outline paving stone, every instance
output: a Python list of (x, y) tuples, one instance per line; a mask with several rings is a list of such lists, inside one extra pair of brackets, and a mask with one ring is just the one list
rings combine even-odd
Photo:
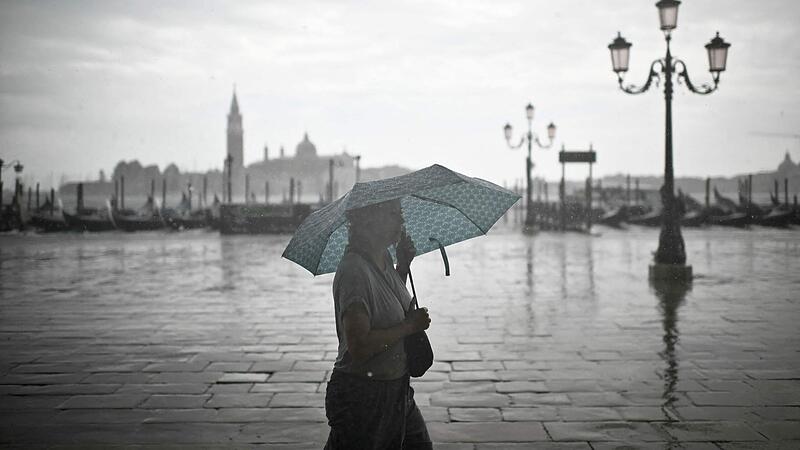
[(552, 405), (567, 405), (571, 404), (569, 397), (565, 394), (539, 393), (514, 393), (509, 394), (512, 406), (529, 406)]
[(327, 371), (332, 370), (333, 366), (332, 362), (326, 361), (315, 361), (299, 360), (294, 363), (293, 370), (302, 371)]
[(325, 394), (315, 393), (276, 393), (272, 398), (269, 404), (269, 406), (273, 408), (284, 407), (324, 407)]
[(13, 367), (10, 371), (12, 373), (48, 374), (73, 373), (83, 371), (85, 364), (53, 363), (46, 364), (32, 363), (29, 364), (21, 364)]
[(763, 436), (755, 431), (744, 422), (729, 422), (715, 421), (713, 422), (670, 422), (657, 424), (658, 427), (666, 432), (675, 439), (682, 441), (759, 441), (766, 440)]
[(118, 423), (139, 424), (152, 414), (152, 411), (137, 409), (98, 409), (73, 409), (61, 410), (56, 416), (53, 423), (58, 424), (91, 423)]
[(553, 406), (542, 406), (540, 407), (523, 407), (501, 408), (502, 417), (504, 421), (513, 422), (535, 421), (539, 422), (546, 421), (554, 421), (560, 419), (557, 408)]
[(249, 370), (254, 364), (253, 362), (212, 362), (202, 369), (206, 371), (217, 372), (248, 372)]
[(251, 422), (310, 422), (327, 423), (324, 408), (318, 407), (312, 408), (293, 407), (289, 408), (220, 408), (215, 419), (217, 421), (236, 423)]
[(20, 395), (57, 395), (98, 394), (107, 394), (117, 392), (121, 385), (117, 384), (55, 384), (53, 385), (30, 385), (20, 386), (16, 393)]
[(568, 406), (561, 406), (557, 408), (559, 418), (563, 421), (621, 421), (623, 419), (619, 412), (611, 408), (605, 407)]
[(167, 363), (156, 363), (150, 364), (143, 369), (144, 372), (200, 372), (209, 364), (204, 361), (193, 361), (195, 362)]
[(500, 410), (496, 408), (449, 408), (449, 413), (450, 421), (455, 422), (496, 422), (501, 421), (501, 417)]
[(241, 428), (240, 440), (245, 442), (264, 443), (273, 443), (277, 444), (293, 442), (296, 443), (309, 442), (318, 443), (316, 448), (321, 448), (323, 443), (326, 441), (329, 431), (328, 427), (322, 426), (318, 423), (314, 422), (266, 422), (262, 423), (252, 423), (244, 424)]
[(656, 421), (677, 420), (676, 418), (668, 409), (660, 407), (640, 406), (629, 406), (625, 407), (614, 407), (624, 420), (633, 421)]
[[(224, 374), (221, 372), (162, 372), (158, 373), (153, 373), (149, 379), (149, 383), (164, 383), (171, 384), (194, 383), (202, 383), (209, 384), (217, 382)], [(142, 381), (129, 381), (126, 383), (142, 383)]]
[(592, 450), (592, 447), (588, 443), (568, 442), (543, 442), (521, 443), (512, 443), (505, 442), (499, 443), (476, 444), (475, 450), (539, 450), (543, 449), (550, 450)]
[(36, 396), (28, 395), (19, 396), (13, 395), (0, 396), (0, 411), (8, 411), (23, 410), (38, 409), (55, 408), (71, 397), (66, 395), (40, 395)]
[(640, 422), (545, 422), (544, 426), (552, 439), (556, 441), (633, 441), (649, 442), (668, 440), (668, 436), (660, 430), (648, 423)]
[(322, 371), (291, 371), (289, 372), (276, 372), (269, 376), (268, 382), (273, 383), (296, 382), (324, 382), (326, 373)]
[(169, 394), (153, 394), (145, 402), (138, 406), (140, 408), (151, 409), (189, 409), (202, 408), (211, 395), (191, 395)]
[(755, 420), (759, 417), (755, 413), (755, 407), (724, 407), (710, 406), (698, 407), (691, 406), (687, 407), (676, 407), (675, 411), (682, 421), (698, 421), (723, 420), (744, 421)]
[(431, 395), (430, 400), (432, 406), (455, 407), (500, 407), (509, 405), (510, 401), (507, 395), (492, 393), (435, 393)]
[(61, 409), (72, 409), (95, 408), (99, 409), (120, 408), (133, 408), (142, 403), (148, 396), (140, 394), (109, 394), (105, 395), (82, 395), (72, 396), (58, 406), (57, 407)]
[(728, 392), (691, 392), (686, 394), (693, 404), (700, 406), (737, 406), (760, 405), (765, 405), (764, 399), (752, 393), (748, 394), (743, 394)]
[[(119, 373), (107, 372), (102, 373), (84, 374), (80, 377), (81, 383), (88, 384), (144, 384), (159, 374), (153, 374), (137, 372), (121, 372)], [(45, 384), (43, 383), (34, 383), (37, 384)]]
[(751, 427), (771, 440), (793, 440), (800, 441), (800, 423), (788, 421), (764, 421), (766, 422), (750, 423)]
[(298, 361), (294, 361), (280, 360), (281, 359), (273, 361), (255, 361), (251, 367), (246, 371), (251, 372), (258, 372), (269, 373), (285, 371), (291, 370)]
[(243, 393), (250, 392), (256, 383), (228, 383), (226, 384), (214, 384), (209, 386), (207, 392), (215, 394), (218, 393)]
[(226, 383), (261, 383), (266, 381), (268, 377), (268, 374), (256, 373), (224, 373), (216, 382), (221, 384)]
[(451, 381), (495, 381), (499, 380), (498, 375), (493, 371), (454, 371), (450, 373), (449, 377)]
[(797, 450), (800, 446), (800, 440), (794, 441), (766, 442), (721, 442), (717, 443), (718, 447), (724, 450)]
[(170, 408), (168, 409), (155, 409), (147, 410), (148, 413), (142, 422), (147, 423), (179, 423), (202, 422), (209, 422), (217, 420), (218, 411), (214, 409), (201, 408), (185, 409)]
[(718, 450), (719, 448), (714, 443), (706, 442), (683, 442), (677, 443), (673, 441), (653, 442), (616, 441), (610, 442), (598, 442), (594, 441), (589, 443), (592, 449), (597, 450), (628, 450), (632, 449), (651, 450), (665, 450), (678, 449), (701, 450)]
[(423, 417), (426, 422), (449, 422), (450, 418), (448, 408), (422, 405), (417, 404), (418, 408), (423, 416)]
[(522, 393), (520, 392), (538, 393), (549, 392), (549, 391), (544, 382), (538, 381), (511, 381), (507, 382), (494, 383), (495, 388), (498, 393)]
[(268, 383), (255, 383), (249, 391), (252, 392), (279, 392), (302, 393), (306, 393), (317, 392), (320, 385), (319, 383), (285, 383), (275, 382), (271, 383), (267, 382)]
[(629, 406), (630, 402), (628, 401), (618, 393), (608, 392), (601, 393), (571, 393), (567, 394), (572, 403), (577, 406)]
[(105, 364), (93, 366), (86, 368), (85, 371), (94, 373), (101, 372), (114, 372), (118, 373), (129, 372), (139, 372), (149, 364), (146, 362), (127, 362), (125, 363)]
[[(74, 384), (86, 379), (89, 383), (96, 382), (88, 379), (91, 378), (84, 373), (65, 373), (49, 374), (27, 373), (8, 373), (0, 376), (0, 384), (27, 385), (65, 384)], [(116, 383), (112, 381), (105, 382), (111, 384)]]
[(205, 408), (233, 408), (266, 407), (274, 394), (268, 393), (244, 393), (240, 394), (230, 393), (225, 394), (214, 394), (205, 404)]
[(505, 368), (501, 361), (456, 361), (452, 363), (452, 371), (485, 371), (504, 370)]
[(462, 443), (471, 442), (475, 443), (482, 442), (497, 442), (498, 436), (502, 436), (502, 442), (520, 442), (543, 441), (549, 440), (547, 434), (541, 424), (529, 422), (523, 423), (498, 422), (484, 423), (479, 422), (463, 423), (451, 423), (429, 422), (427, 426), (432, 440), (436, 442), (458, 442)]
[(121, 394), (143, 394), (147, 393), (152, 394), (204, 394), (208, 389), (210, 385), (199, 383), (184, 383), (180, 384), (172, 383), (153, 383), (151, 384), (125, 384), (118, 388), (114, 393)]

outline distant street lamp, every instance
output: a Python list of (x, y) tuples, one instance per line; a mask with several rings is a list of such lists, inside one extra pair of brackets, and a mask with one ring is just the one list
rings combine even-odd
[[(655, 265), (651, 267), (651, 277), (691, 278), (691, 266), (687, 266), (684, 242), (680, 228), (677, 204), (674, 192), (672, 133), (672, 116), (673, 72), (677, 76), (679, 84), (682, 78), (690, 92), (703, 95), (709, 94), (717, 89), (720, 75), (726, 68), (727, 51), (730, 46), (717, 34), (705, 47), (708, 53), (709, 69), (712, 75), (713, 85), (703, 84), (697, 87), (690, 80), (686, 65), (683, 61), (673, 58), (670, 51), (671, 31), (676, 29), (679, 0), (661, 0), (656, 3), (658, 9), (661, 28), (665, 35), (666, 47), (666, 56), (651, 63), (649, 74), (644, 86), (623, 85), (624, 75), (627, 71), (631, 44), (619, 34), (608, 47), (611, 53), (612, 67), (618, 78), (620, 89), (629, 94), (640, 94), (648, 90), (655, 78), (657, 84), (661, 81), (663, 73), (666, 110), (665, 135), (665, 163), (664, 184), (661, 189), (661, 197), (663, 205), (662, 224), (659, 240), (659, 245), (654, 257)], [(658, 64), (660, 71), (654, 69)]]
[(556, 133), (556, 126), (551, 122), (547, 127), (547, 133), (549, 142), (545, 145), (540, 142), (538, 135), (532, 132), (532, 122), (534, 115), (534, 107), (530, 102), (526, 107), (526, 115), (528, 123), (528, 133), (524, 134), (517, 145), (511, 144), (512, 134), (512, 127), (508, 122), (504, 127), (505, 138), (510, 149), (518, 149), (527, 141), (526, 178), (526, 211), (525, 226), (529, 227), (533, 225), (532, 202), (532, 185), (531, 172), (533, 165), (531, 157), (532, 145), (535, 142), (538, 147), (544, 149), (551, 147)]

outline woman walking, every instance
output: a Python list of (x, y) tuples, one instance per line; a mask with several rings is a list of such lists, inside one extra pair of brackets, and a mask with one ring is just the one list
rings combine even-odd
[[(346, 212), (349, 225), (349, 245), (337, 269), (333, 284), (337, 336), (339, 341), (338, 353), (327, 389), (325, 402), (326, 414), (331, 428), (325, 450), (349, 449), (433, 449), (423, 417), (413, 399), (413, 390), (410, 386), (404, 342), (405, 337), (428, 328), (431, 321), (425, 308), (409, 310), (412, 298), (404, 286), (415, 251), (410, 239), (405, 236), (399, 198)], [(394, 267), (388, 248), (397, 243), (397, 267)]]

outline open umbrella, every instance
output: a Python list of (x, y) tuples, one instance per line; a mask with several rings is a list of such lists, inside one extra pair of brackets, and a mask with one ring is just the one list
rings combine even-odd
[(519, 199), (519, 195), (487, 181), (463, 175), (437, 164), (408, 174), (386, 179), (356, 184), (348, 193), (308, 216), (298, 228), (282, 256), (304, 267), (314, 275), (335, 272), (348, 243), (348, 222), (345, 216), (345, 211), (399, 198), (407, 234), (413, 242), (418, 255), (487, 233), (496, 221)]

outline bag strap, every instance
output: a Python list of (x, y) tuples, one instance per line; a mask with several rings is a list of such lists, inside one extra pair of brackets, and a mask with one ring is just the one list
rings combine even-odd
[(408, 273), (408, 277), (411, 285), (413, 297), (412, 298), (411, 305), (415, 308), (413, 309), (418, 309), (418, 302), (413, 280), (410, 267), (409, 268)]

